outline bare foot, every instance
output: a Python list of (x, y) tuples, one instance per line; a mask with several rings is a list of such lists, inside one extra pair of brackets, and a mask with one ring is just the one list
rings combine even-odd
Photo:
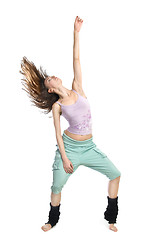
[(51, 229), (51, 224), (46, 224), (42, 226), (41, 229), (46, 232), (47, 231)]
[(113, 225), (115, 224), (109, 224), (109, 229), (115, 231), (113, 232), (117, 232), (119, 230)]

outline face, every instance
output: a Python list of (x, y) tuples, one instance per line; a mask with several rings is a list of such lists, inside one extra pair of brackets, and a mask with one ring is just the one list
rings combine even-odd
[(48, 90), (49, 93), (50, 91), (50, 93), (54, 91), (54, 89), (56, 89), (62, 84), (62, 80), (59, 78), (55, 76), (50, 76), (45, 79), (44, 83)]

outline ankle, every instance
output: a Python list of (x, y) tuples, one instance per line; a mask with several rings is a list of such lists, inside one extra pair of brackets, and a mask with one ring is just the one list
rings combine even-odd
[(51, 201), (51, 205), (54, 207), (61, 205), (59, 204), (61, 203), (56, 203)]

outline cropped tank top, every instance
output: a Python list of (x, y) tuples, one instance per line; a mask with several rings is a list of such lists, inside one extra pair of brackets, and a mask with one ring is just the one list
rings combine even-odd
[(78, 92), (73, 89), (72, 89), (78, 96), (77, 100), (74, 104), (68, 105), (64, 105), (57, 101), (58, 104), (61, 105), (62, 116), (68, 121), (69, 125), (70, 126), (66, 129), (70, 132), (74, 134), (86, 135), (92, 133), (92, 120), (91, 116), (90, 105), (87, 99), (79, 94)]

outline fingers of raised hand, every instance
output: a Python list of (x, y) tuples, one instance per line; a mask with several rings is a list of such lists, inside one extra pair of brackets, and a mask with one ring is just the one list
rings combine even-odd
[(77, 21), (82, 22), (83, 22), (83, 20), (77, 16), (76, 19)]

